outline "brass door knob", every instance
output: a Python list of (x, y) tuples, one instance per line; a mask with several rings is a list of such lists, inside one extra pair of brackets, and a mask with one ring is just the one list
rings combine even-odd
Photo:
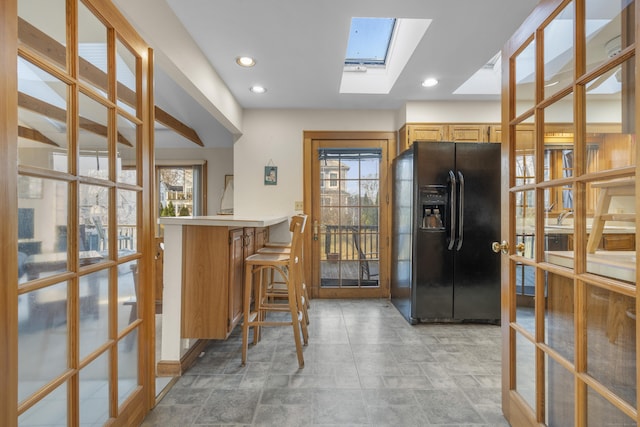
[(491, 247), (494, 252), (497, 253), (501, 252), (504, 254), (508, 254), (509, 249), (509, 245), (507, 241), (503, 241), (502, 243), (497, 242), (493, 242)]
[(519, 253), (524, 253), (525, 248), (525, 244), (523, 242), (516, 244), (516, 252)]

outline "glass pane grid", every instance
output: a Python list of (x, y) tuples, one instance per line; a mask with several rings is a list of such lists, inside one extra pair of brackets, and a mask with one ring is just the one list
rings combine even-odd
[(320, 160), (321, 193), (320, 198), (321, 224), (323, 224), (321, 238), (321, 287), (349, 287), (378, 286), (379, 256), (379, 231), (378, 227), (379, 215), (379, 159), (370, 159), (367, 153), (359, 152), (349, 153), (345, 151), (343, 154), (335, 154), (328, 159)]

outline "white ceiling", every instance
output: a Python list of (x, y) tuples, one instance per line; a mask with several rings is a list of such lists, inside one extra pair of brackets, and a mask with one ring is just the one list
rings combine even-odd
[[(352, 0), (261, 0), (114, 0), (118, 6), (156, 52), (156, 67), (163, 69), (156, 73), (156, 104), (198, 130), (207, 131), (202, 121), (212, 116), (229, 132), (224, 145), (238, 132), (237, 110), (248, 109), (399, 109), (408, 101), (465, 100), (499, 100), (499, 94), (454, 95), (454, 91), (496, 54), (537, 4), (537, 0), (397, 0), (390, 1)], [(346, 94), (339, 93), (351, 17), (386, 17), (432, 19), (431, 24), (390, 92), (384, 95)], [(234, 62), (239, 55), (253, 56), (258, 64), (252, 68), (243, 69)], [(422, 88), (420, 82), (428, 77), (436, 77), (441, 82), (434, 88)], [(269, 90), (259, 96), (248, 90), (253, 84), (261, 84)]]

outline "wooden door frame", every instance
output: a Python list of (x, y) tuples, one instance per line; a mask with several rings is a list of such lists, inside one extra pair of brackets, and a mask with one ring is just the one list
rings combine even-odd
[[(313, 163), (317, 158), (313, 152), (312, 146), (314, 140), (382, 140), (387, 140), (387, 164), (380, 167), (380, 181), (384, 183), (386, 190), (381, 187), (380, 201), (380, 210), (384, 209), (386, 221), (380, 224), (380, 228), (386, 237), (385, 241), (380, 241), (380, 288), (370, 289), (359, 288), (351, 292), (357, 292), (357, 297), (363, 298), (372, 297), (379, 297), (390, 298), (390, 265), (391, 201), (391, 164), (397, 153), (397, 132), (371, 131), (304, 131), (303, 138), (303, 200), (304, 212), (310, 215), (309, 221), (310, 225), (305, 231), (303, 244), (305, 253), (313, 254), (313, 226), (314, 222), (313, 187)], [(305, 262), (305, 276), (310, 284), (311, 298), (340, 298), (356, 296), (345, 290), (331, 291), (320, 291), (319, 280), (319, 268), (315, 267), (312, 256), (312, 262)]]

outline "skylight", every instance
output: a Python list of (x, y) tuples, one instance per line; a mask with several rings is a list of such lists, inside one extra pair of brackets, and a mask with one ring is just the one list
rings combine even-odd
[(345, 61), (345, 65), (385, 65), (386, 63), (396, 20), (395, 18), (364, 18), (354, 17), (351, 21), (348, 44)]

